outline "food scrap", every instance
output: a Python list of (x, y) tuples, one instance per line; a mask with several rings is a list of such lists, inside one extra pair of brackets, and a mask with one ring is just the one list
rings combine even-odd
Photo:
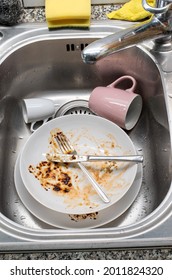
[(88, 219), (95, 220), (97, 219), (98, 213), (99, 212), (93, 212), (95, 213), (82, 214), (78, 215), (78, 214), (69, 215), (69, 217), (70, 217), (72, 221), (78, 222), (79, 221)]
[(66, 193), (70, 192), (70, 191), (73, 187), (70, 171), (66, 170), (65, 170), (67, 166), (63, 166), (60, 164), (52, 162), (46, 161), (42, 161), (35, 167), (32, 165), (29, 166), (29, 172), (33, 174), (37, 180), (38, 179), (40, 183), (45, 190), (51, 189), (56, 192)]

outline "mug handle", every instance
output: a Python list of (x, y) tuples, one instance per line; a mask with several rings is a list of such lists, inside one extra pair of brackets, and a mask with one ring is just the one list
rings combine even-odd
[[(39, 121), (33, 122), (32, 122), (30, 126), (30, 130), (32, 133), (36, 131), (39, 127), (46, 123), (49, 119), (50, 118), (45, 119), (41, 121), (40, 120), (41, 124), (39, 126)], [(36, 129), (35, 127), (36, 125)]]
[(118, 84), (122, 81), (127, 79), (131, 80), (133, 84), (132, 85), (130, 88), (126, 89), (125, 90), (129, 92), (134, 92), (134, 91), (136, 87), (136, 81), (132, 76), (126, 75), (127, 76), (123, 76), (119, 78), (115, 81), (106, 87), (114, 87), (114, 89), (117, 85)]

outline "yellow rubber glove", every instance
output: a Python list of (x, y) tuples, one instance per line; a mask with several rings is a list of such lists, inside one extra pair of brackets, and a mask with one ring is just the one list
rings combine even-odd
[[(144, 9), (142, 5), (142, 0), (132, 0), (122, 6), (122, 8), (121, 8), (116, 11), (112, 11), (111, 13), (107, 14), (107, 17), (110, 19), (114, 19), (130, 21), (137, 21), (145, 19), (151, 16), (152, 14)], [(155, 2), (155, 0), (147, 0), (147, 2), (150, 6), (154, 6)]]

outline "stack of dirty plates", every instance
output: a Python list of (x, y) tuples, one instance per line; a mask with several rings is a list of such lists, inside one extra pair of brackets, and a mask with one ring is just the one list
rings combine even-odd
[(79, 154), (106, 155), (133, 155), (137, 153), (131, 140), (125, 132), (119, 127), (113, 123), (101, 117), (90, 115), (69, 115), (57, 118), (46, 123), (30, 136), (23, 149), (16, 163), (14, 175), (16, 188), (20, 198), (28, 210), (39, 219), (53, 226), (68, 229), (79, 229), (99, 227), (117, 218), (128, 209), (135, 199), (139, 191), (142, 180), (142, 165), (140, 164), (125, 162), (87, 162), (83, 164), (90, 172), (101, 186), (110, 199), (110, 203), (104, 203), (95, 191), (77, 164), (78, 163), (55, 163), (47, 161), (45, 155), (48, 152), (57, 152), (57, 145), (54, 136), (57, 130), (61, 131), (65, 134)]

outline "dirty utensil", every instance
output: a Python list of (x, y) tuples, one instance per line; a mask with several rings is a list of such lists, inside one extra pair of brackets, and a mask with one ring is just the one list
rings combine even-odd
[(47, 153), (45, 154), (46, 158), (50, 161), (57, 162), (66, 162), (70, 163), (75, 162), (75, 163), (82, 162), (101, 161), (114, 161), (127, 162), (142, 163), (143, 161), (143, 156), (141, 155), (135, 155), (117, 156), (104, 156), (86, 155), (67, 154), (53, 153)]
[[(78, 155), (77, 154), (76, 150), (72, 147), (69, 141), (65, 135), (64, 135), (62, 131), (61, 131), (57, 133), (55, 138), (60, 150), (64, 154)], [(84, 166), (79, 162), (78, 161), (78, 165), (82, 171), (86, 176), (89, 180), (92, 185), (101, 198), (105, 203), (109, 203), (110, 201), (110, 200), (101, 188), (100, 186), (95, 180)]]

